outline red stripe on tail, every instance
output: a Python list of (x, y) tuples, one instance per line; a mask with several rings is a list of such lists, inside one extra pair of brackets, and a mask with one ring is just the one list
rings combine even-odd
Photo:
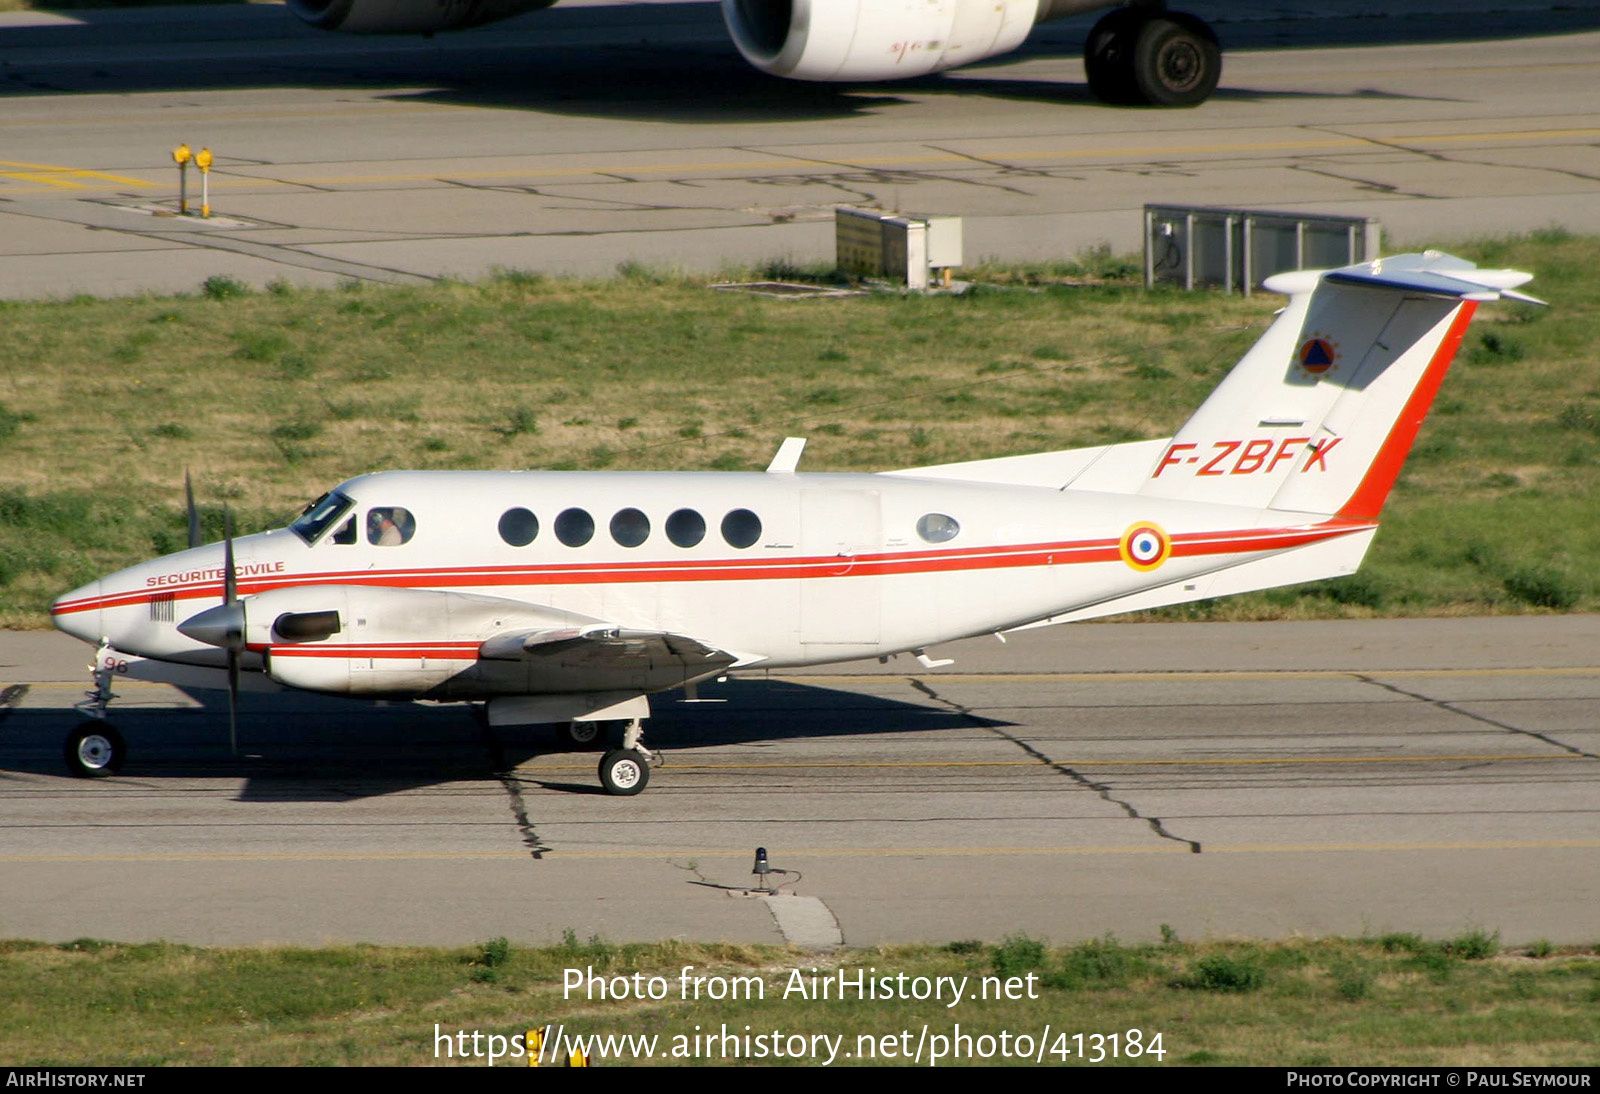
[(1477, 307), (1476, 301), (1463, 301), (1448, 331), (1360, 484), (1338, 513), (1341, 517), (1368, 520), (1376, 519), (1399, 474), (1407, 455), (1458, 350)]

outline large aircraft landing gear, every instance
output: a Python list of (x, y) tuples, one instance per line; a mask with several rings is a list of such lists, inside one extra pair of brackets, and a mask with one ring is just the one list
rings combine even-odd
[(1217, 87), (1221, 70), (1221, 51), (1216, 35), (1205, 22), (1187, 13), (1169, 12), (1160, 7), (1135, 6), (1114, 9), (1095, 24), (1085, 45), (1084, 61), (1090, 89), (1102, 102), (1123, 105), (1194, 106), (1206, 100)]
[(126, 745), (120, 734), (108, 723), (101, 719), (83, 723), (66, 738), (64, 753), (69, 769), (78, 777), (93, 778), (103, 777), (113, 774), (122, 767), (126, 754)]
[(620, 796), (631, 796), (642, 792), (648, 784), (651, 764), (659, 758), (641, 744), (642, 720), (633, 718), (627, 724), (623, 734), (622, 747), (606, 751), (599, 764), (599, 778), (604, 789), (610, 794)]

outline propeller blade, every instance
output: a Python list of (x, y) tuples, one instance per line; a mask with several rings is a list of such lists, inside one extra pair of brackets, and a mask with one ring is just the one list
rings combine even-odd
[(230, 509), (224, 507), (224, 603), (230, 605), (238, 601), (233, 544), (233, 536)]
[(240, 654), (237, 647), (230, 646), (227, 651), (230, 751), (236, 758), (239, 753), (237, 738), (237, 717), (240, 663)]
[(186, 468), (185, 479), (185, 484), (188, 532), (188, 547), (193, 548), (201, 546), (201, 540), (199, 516), (195, 502), (190, 473)]

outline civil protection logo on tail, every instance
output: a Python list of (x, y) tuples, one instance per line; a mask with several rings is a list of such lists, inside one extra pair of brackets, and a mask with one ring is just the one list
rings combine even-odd
[(1295, 363), (1303, 374), (1316, 378), (1328, 373), (1337, 371), (1341, 357), (1339, 344), (1324, 332), (1316, 332), (1301, 344), (1296, 354)]
[(1157, 523), (1145, 521), (1137, 523), (1129, 527), (1122, 536), (1119, 545), (1120, 556), (1127, 565), (1138, 571), (1150, 571), (1159, 567), (1171, 554), (1172, 542), (1170, 537)]

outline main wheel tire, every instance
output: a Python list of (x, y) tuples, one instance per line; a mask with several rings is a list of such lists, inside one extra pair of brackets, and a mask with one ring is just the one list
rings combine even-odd
[(1141, 102), (1134, 77), (1133, 58), (1138, 33), (1147, 18), (1139, 9), (1118, 7), (1101, 18), (1092, 29), (1085, 43), (1084, 62), (1088, 84), (1092, 94), (1101, 102), (1114, 105), (1129, 105)]
[(572, 751), (585, 751), (590, 750), (604, 743), (605, 727), (603, 723), (595, 721), (574, 721), (558, 724), (557, 735), (562, 744)]
[(1146, 19), (1137, 33), (1132, 59), (1132, 75), (1137, 97), (1152, 106), (1193, 106), (1203, 102), (1213, 93), (1220, 79), (1221, 51), (1215, 33), (1202, 20), (1183, 13), (1165, 13)]
[(66, 738), (64, 753), (68, 768), (78, 777), (97, 778), (114, 774), (122, 767), (126, 754), (126, 745), (120, 734), (107, 722), (98, 720), (84, 723)]
[(606, 753), (599, 764), (599, 776), (603, 787), (610, 794), (618, 796), (632, 796), (644, 791), (649, 779), (649, 765), (644, 755), (634, 750), (614, 749)]

